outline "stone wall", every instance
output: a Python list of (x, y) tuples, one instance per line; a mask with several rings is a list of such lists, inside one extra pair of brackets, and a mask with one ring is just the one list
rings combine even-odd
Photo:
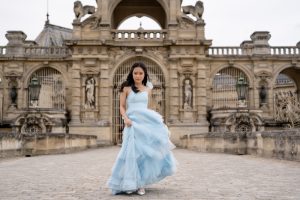
[(43, 155), (45, 154), (68, 153), (80, 150), (97, 147), (96, 136), (86, 135), (61, 134), (41, 134), (32, 136), (22, 135), (15, 135), (11, 133), (0, 133), (0, 158), (6, 157), (21, 156)]
[(246, 154), (269, 158), (285, 159), (286, 160), (300, 161), (300, 130), (295, 128), (294, 130), (272, 131), (268, 131), (250, 134), (226, 133), (214, 133), (200, 134), (186, 135), (181, 138), (181, 144), (177, 146), (181, 147), (202, 152), (225, 153), (240, 155)]
[(300, 161), (300, 130), (295, 128), (294, 130), (272, 131), (265, 132), (259, 133), (247, 138), (247, 153), (252, 155), (256, 155), (264, 157), (291, 160)]

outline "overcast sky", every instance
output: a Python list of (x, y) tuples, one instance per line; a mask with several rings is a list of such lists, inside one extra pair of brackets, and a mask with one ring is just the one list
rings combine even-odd
[[(205, 8), (203, 17), (206, 24), (206, 39), (213, 39), (213, 46), (239, 46), (242, 41), (250, 39), (250, 35), (255, 31), (269, 31), (273, 37), (270, 40), (270, 45), (275, 46), (295, 46), (300, 40), (300, 0), (203, 0)], [(6, 45), (7, 41), (5, 37), (6, 31), (11, 30), (22, 30), (27, 36), (27, 40), (34, 40), (42, 30), (46, 19), (47, 5), (47, 0), (1, 0), (0, 13), (0, 45)], [(68, 28), (72, 28), (72, 22), (74, 18), (73, 7), (74, 0), (49, 0), (49, 5), (50, 23)], [(194, 5), (197, 0), (183, 0), (183, 5)], [(83, 4), (93, 5), (96, 6), (95, 0), (82, 0)], [(149, 22), (143, 21), (142, 24), (145, 29), (149, 26)], [(135, 21), (134, 24), (137, 28), (139, 25), (139, 21)]]

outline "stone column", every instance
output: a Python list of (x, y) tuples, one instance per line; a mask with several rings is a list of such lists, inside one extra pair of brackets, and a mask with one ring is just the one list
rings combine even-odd
[(272, 86), (268, 88), (268, 97), (269, 95), (268, 102), (268, 106), (270, 114), (273, 118), (274, 115), (274, 110), (275, 112), (274, 107), (275, 106), (274, 103), (275, 103), (274, 98), (275, 97), (274, 86)]
[[(3, 118), (3, 112), (2, 114), (3, 110), (3, 95), (1, 90), (0, 95), (0, 122), (2, 122)], [(1, 81), (0, 83), (1, 85)]]
[(201, 60), (198, 60), (197, 73), (197, 84), (196, 97), (197, 115), (197, 122), (202, 124), (208, 125), (208, 123), (206, 119), (207, 112), (206, 111), (207, 99), (206, 84), (207, 86), (206, 79), (206, 69), (205, 65), (201, 63)]
[(180, 4), (179, 6), (177, 5), (181, 3), (178, 2), (178, 0), (171, 0), (170, 3), (170, 20), (169, 24), (177, 24), (178, 9), (179, 10), (180, 10)]
[(110, 85), (109, 76), (109, 66), (108, 57), (107, 59), (103, 59), (101, 60), (100, 69), (101, 72), (100, 77), (100, 82), (99, 101), (99, 109), (100, 113), (99, 114), (100, 122), (102, 125), (109, 124), (111, 120), (110, 115), (111, 117), (111, 111), (112, 101), (111, 103), (112, 95), (112, 86)]
[(80, 59), (78, 60), (74, 60), (72, 68), (72, 76), (71, 74), (72, 80), (70, 81), (72, 81), (71, 85), (73, 86), (71, 88), (72, 92), (72, 96), (71, 117), (72, 115), (71, 125), (78, 125), (81, 123), (80, 119), (80, 115), (81, 97), (81, 91), (80, 70), (81, 61)]
[(97, 31), (99, 31), (99, 36), (100, 40), (104, 41), (113, 39), (112, 38), (111, 33), (111, 28), (113, 28), (111, 22), (110, 8), (110, 1), (106, 1), (100, 0), (98, 2), (98, 9), (101, 10), (99, 14), (100, 16), (101, 14), (101, 25)]
[(169, 103), (170, 109), (169, 107), (170, 112), (169, 121), (170, 123), (174, 123), (178, 122), (179, 118), (179, 100), (180, 96), (179, 92), (179, 88), (178, 79), (179, 81), (177, 65), (178, 60), (176, 59), (172, 59), (168, 62), (170, 63), (170, 67), (169, 70), (170, 76), (169, 80), (170, 82), (169, 87), (170, 85), (169, 96)]

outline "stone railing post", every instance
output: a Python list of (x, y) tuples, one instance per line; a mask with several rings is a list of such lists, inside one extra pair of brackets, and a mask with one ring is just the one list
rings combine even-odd
[(253, 43), (253, 55), (262, 55), (271, 54), (271, 51), (270, 46), (268, 42), (271, 37), (271, 34), (269, 32), (265, 31), (256, 31), (258, 32), (254, 32), (251, 36), (251, 39)]
[(24, 56), (25, 52), (25, 44), (26, 34), (21, 31), (8, 31), (6, 35), (5, 35), (9, 42), (8, 41), (6, 55), (9, 56), (20, 57)]

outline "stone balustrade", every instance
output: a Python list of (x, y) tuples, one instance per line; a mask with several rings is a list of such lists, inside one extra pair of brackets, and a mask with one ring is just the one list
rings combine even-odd
[(224, 56), (231, 55), (229, 56), (236, 55), (243, 55), (243, 51), (242, 48), (238, 47), (213, 47), (209, 48), (209, 55), (216, 56)]
[[(249, 48), (233, 47), (212, 47), (210, 48), (209, 49), (209, 55), (214, 56), (235, 56), (248, 55), (252, 55), (253, 53), (253, 48)], [(294, 46), (275, 46), (273, 47), (269, 47), (270, 49), (270, 55), (288, 56), (295, 55), (300, 55), (300, 47)]]
[(41, 56), (41, 57), (45, 56), (50, 57), (48, 56), (59, 57), (65, 57), (69, 55), (70, 55), (70, 49), (66, 47), (42, 47), (39, 46), (35, 47), (26, 47), (25, 50), (25, 56)]
[[(34, 46), (30, 47), (20, 47), (20, 49), (23, 48), (23, 50), (20, 56), (24, 55), (24, 57), (65, 57), (71, 55), (70, 49), (67, 47), (47, 47), (37, 46)], [(9, 53), (9, 47), (5, 46), (0, 46), (0, 57), (3, 56), (10, 56), (11, 53)]]
[[(162, 41), (166, 38), (167, 32), (164, 30), (143, 30), (139, 31), (133, 30), (113, 30), (112, 33), (112, 38), (116, 41), (126, 41), (141, 40), (158, 41)], [(25, 57), (30, 56), (45, 57), (43, 56), (50, 57), (65, 57), (71, 54), (69, 47), (50, 47), (34, 46), (32, 47), (25, 47)], [(246, 48), (246, 49), (239, 47), (227, 47), (210, 47), (208, 51), (210, 56), (233, 56), (252, 55), (253, 52), (251, 48)], [(270, 48), (271, 55), (282, 56), (300, 55), (300, 47), (294, 46), (275, 46)], [(7, 56), (7, 46), (0, 46), (0, 56)]]
[(113, 30), (112, 33), (112, 39), (116, 40), (117, 41), (123, 41), (142, 40), (161, 41), (165, 39), (167, 34), (167, 31), (165, 30)]
[(274, 47), (276, 46), (272, 47), (271, 48), (271, 54), (274, 55), (300, 55), (300, 47), (292, 46), (280, 46)]

